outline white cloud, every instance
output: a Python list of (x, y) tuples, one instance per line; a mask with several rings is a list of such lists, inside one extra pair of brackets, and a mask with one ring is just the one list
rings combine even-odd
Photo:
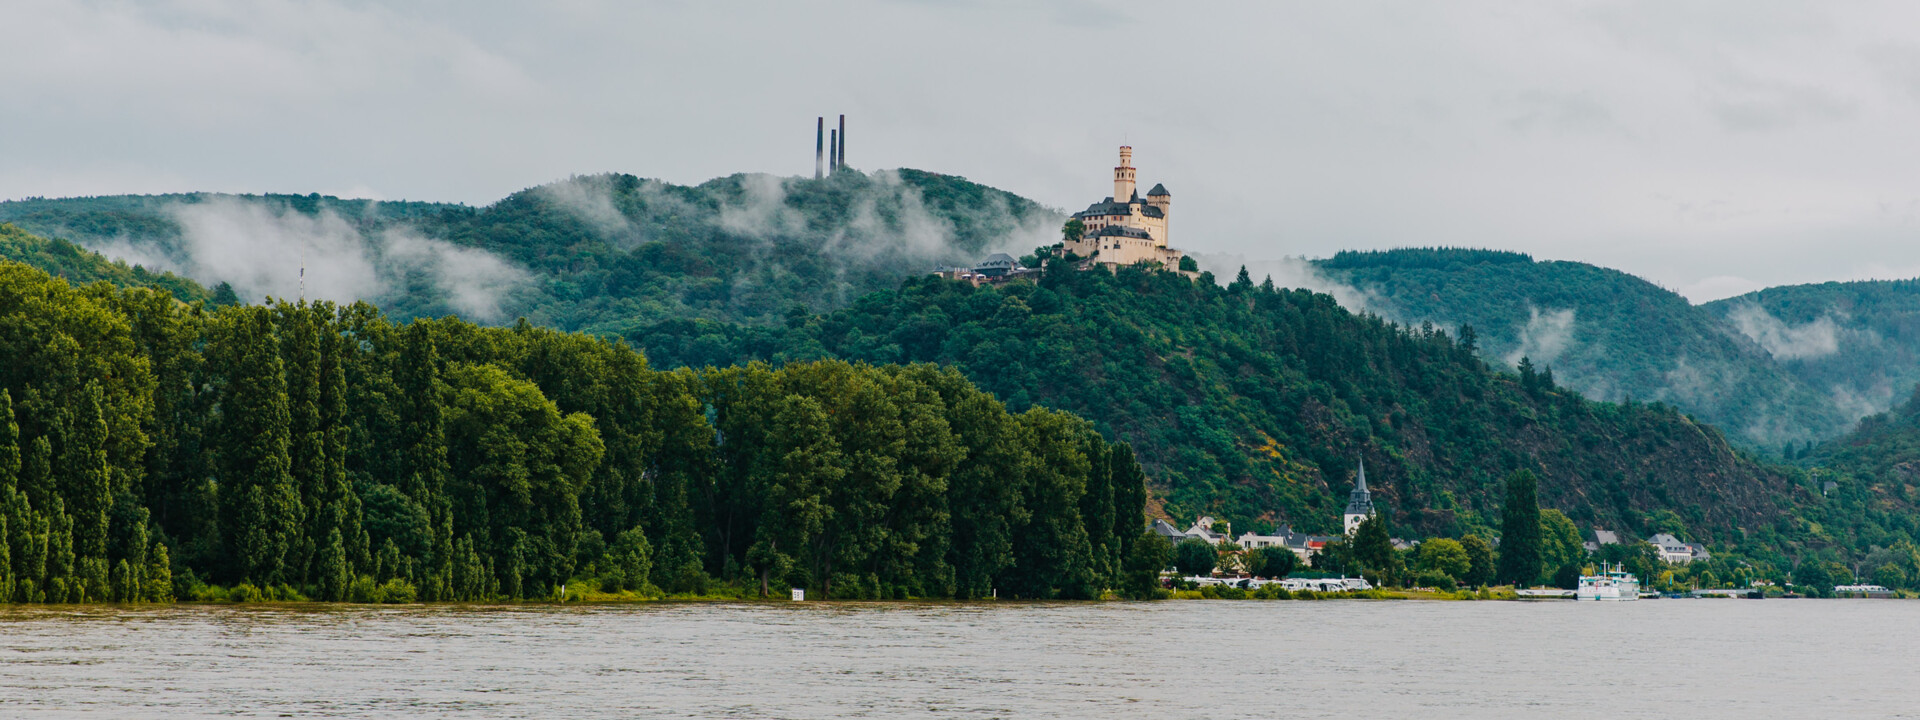
[(182, 240), (176, 260), (184, 274), (207, 283), (228, 282), (242, 298), (255, 301), (267, 296), (293, 300), (301, 295), (303, 267), (305, 297), (345, 302), (378, 297), (385, 289), (365, 241), (357, 229), (333, 211), (309, 215), (237, 198), (217, 197), (203, 202), (174, 205), (170, 213), (181, 228)]
[(1191, 252), (1191, 256), (1203, 271), (1212, 272), (1218, 285), (1227, 285), (1235, 279), (1241, 266), (1247, 268), (1250, 278), (1259, 283), (1270, 277), (1278, 288), (1300, 288), (1331, 295), (1344, 308), (1351, 312), (1381, 312), (1385, 309), (1380, 298), (1370, 292), (1332, 279), (1307, 260), (1299, 257), (1286, 257), (1275, 260), (1262, 259), (1252, 260), (1238, 255)]
[(1529, 305), (1529, 320), (1517, 330), (1518, 345), (1502, 358), (1509, 364), (1517, 364), (1523, 358), (1530, 358), (1537, 366), (1553, 362), (1572, 344), (1575, 324), (1575, 312), (1572, 308), (1543, 310)]
[(531, 278), (525, 270), (486, 251), (427, 238), (404, 226), (387, 227), (372, 235), (364, 234), (355, 222), (328, 208), (309, 215), (266, 201), (219, 195), (200, 202), (183, 202), (167, 208), (182, 233), (177, 243), (164, 245), (149, 238), (121, 238), (93, 247), (107, 256), (180, 273), (206, 284), (229, 283), (243, 300), (318, 298), (342, 303), (360, 300), (379, 301), (401, 290), (409, 274), (422, 273), (444, 294), (448, 305), (466, 317), (485, 322), (502, 320), (506, 295)]
[(1777, 359), (1789, 360), (1821, 357), (1837, 353), (1839, 349), (1839, 328), (1832, 315), (1825, 315), (1811, 322), (1796, 326), (1790, 325), (1776, 318), (1757, 304), (1742, 302), (1728, 310), (1728, 318), (1742, 334), (1759, 344)]

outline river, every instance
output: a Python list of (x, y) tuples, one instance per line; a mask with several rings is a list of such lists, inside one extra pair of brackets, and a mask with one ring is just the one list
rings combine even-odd
[(757, 718), (925, 717), (1216, 718), (1259, 717), (1920, 717), (1920, 601), (1662, 600), (1619, 604), (1556, 602), (1172, 601), (1153, 603), (926, 603), (664, 604), (582, 607), (205, 606), (0, 609), (0, 714), (9, 717), (724, 717)]

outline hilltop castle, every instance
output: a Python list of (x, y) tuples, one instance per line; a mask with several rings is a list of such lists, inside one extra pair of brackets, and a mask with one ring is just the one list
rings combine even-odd
[(1179, 270), (1184, 254), (1168, 247), (1168, 223), (1172, 196), (1163, 185), (1156, 184), (1143, 199), (1138, 195), (1130, 145), (1119, 148), (1119, 165), (1114, 168), (1114, 194), (1073, 215), (1085, 228), (1080, 239), (1063, 242), (1063, 249), (1081, 258), (1107, 265), (1110, 269), (1142, 263), (1156, 262), (1170, 270)]

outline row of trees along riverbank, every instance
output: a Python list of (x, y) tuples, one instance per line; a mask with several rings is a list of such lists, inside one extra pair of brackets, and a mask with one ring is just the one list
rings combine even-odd
[[(1648, 591), (1679, 592), (1691, 589), (1765, 587), (1777, 592), (1788, 588), (1811, 595), (1832, 596), (1835, 586), (1866, 581), (1902, 592), (1911, 588), (1912, 567), (1920, 566), (1920, 549), (1907, 542), (1872, 551), (1858, 576), (1850, 567), (1816, 555), (1803, 556), (1797, 562), (1776, 563), (1723, 547), (1708, 558), (1685, 563), (1665, 563), (1652, 545), (1630, 537), (1588, 553), (1575, 522), (1558, 510), (1538, 506), (1538, 480), (1530, 470), (1510, 472), (1504, 482), (1506, 492), (1498, 545), (1472, 532), (1458, 538), (1430, 538), (1405, 551), (1395, 549), (1385, 517), (1373, 516), (1362, 522), (1351, 537), (1331, 540), (1310, 559), (1314, 571), (1364, 576), (1377, 586), (1430, 587), (1438, 589), (1547, 586), (1574, 589), (1579, 575), (1615, 564), (1634, 574)], [(1206, 575), (1220, 568), (1267, 578), (1284, 577), (1298, 569), (1295, 555), (1283, 547), (1244, 549), (1230, 543), (1212, 544), (1189, 538), (1171, 550), (1172, 562), (1181, 575)]]
[(372, 306), (293, 303), (211, 309), (155, 290), (70, 285), (24, 265), (0, 263), (0, 596), (15, 602), (153, 601), (224, 594), (223, 585), (267, 598), (472, 600), (547, 597), (565, 582), (587, 580), (608, 594), (705, 593), (717, 584), (751, 592), (796, 585), (828, 597), (1095, 597), (1110, 589), (1151, 588), (1151, 572), (1124, 573), (1143, 524), (1144, 479), (1127, 445), (1110, 445), (1079, 417), (1038, 408), (1015, 415), (953, 371), (926, 365), (878, 366), (831, 361), (659, 373), (627, 346), (533, 327), (485, 328), (451, 318), (393, 325)]

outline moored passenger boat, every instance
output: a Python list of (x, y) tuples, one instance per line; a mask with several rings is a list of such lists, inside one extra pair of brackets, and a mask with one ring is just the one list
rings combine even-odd
[(1603, 565), (1598, 575), (1581, 575), (1575, 595), (1576, 600), (1587, 601), (1630, 601), (1639, 599), (1639, 581), (1635, 576), (1624, 571), (1622, 566), (1617, 565), (1611, 568)]

